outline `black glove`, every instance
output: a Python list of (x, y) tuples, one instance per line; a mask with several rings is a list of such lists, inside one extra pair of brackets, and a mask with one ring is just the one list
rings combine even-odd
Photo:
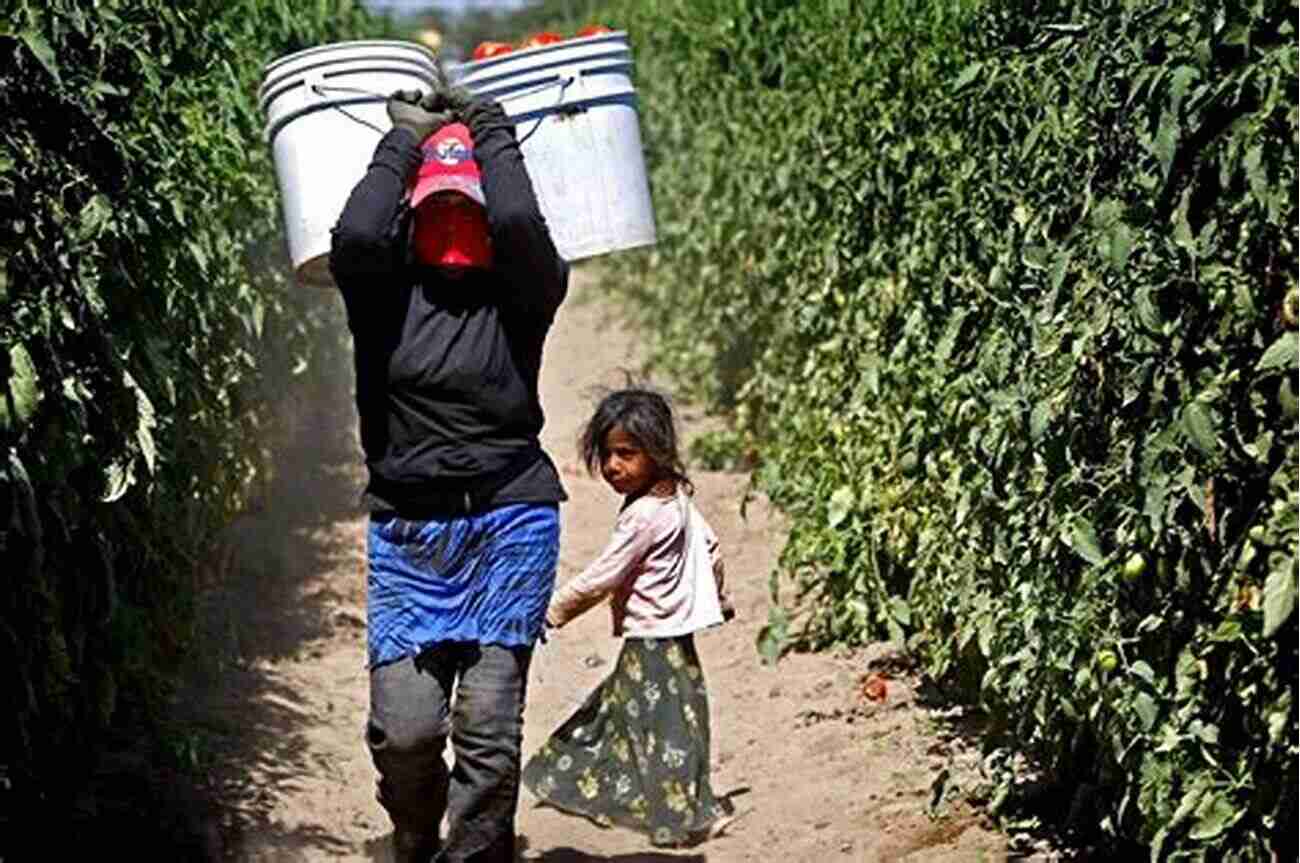
[(446, 88), (445, 95), (446, 105), (464, 122), (465, 113), (475, 98), (469, 90), (459, 86), (450, 85)]
[(414, 134), (419, 142), (423, 142), (427, 137), (448, 123), (453, 121), (453, 114), (445, 104), (445, 92), (437, 88), (424, 95), (417, 90), (397, 90), (388, 98), (387, 111), (394, 127), (406, 128)]
[(496, 129), (506, 129), (512, 136), (514, 133), (514, 124), (510, 121), (501, 105), (494, 98), (483, 96), (469, 96), (466, 106), (460, 113), (463, 120), (476, 140), (486, 133)]

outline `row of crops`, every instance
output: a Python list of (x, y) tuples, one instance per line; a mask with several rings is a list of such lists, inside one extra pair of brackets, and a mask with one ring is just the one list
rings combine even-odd
[(115, 739), (133, 740), (165, 711), (181, 663), (194, 642), (195, 574), (213, 536), (266, 479), (268, 446), (274, 436), (272, 401), (293, 392), (301, 373), (339, 328), (323, 295), (286, 285), (273, 176), (254, 98), (264, 62), (286, 52), (379, 29), (351, 0), (300, 2), (19, 0), (0, 19), (0, 380), (0, 560), (0, 703), (0, 830), (7, 844), (28, 829), (52, 842), (60, 831), (37, 829), (88, 812), (83, 792), (99, 751)]
[(603, 18), (631, 31), (660, 235), (656, 250), (618, 262), (613, 280), (653, 337), (656, 358), (698, 399), (733, 418), (733, 429), (704, 442), (697, 455), (752, 469), (755, 484), (793, 519), (761, 651), (902, 639), (954, 696), (977, 701), (987, 715), (994, 811), (1004, 811), (1014, 779), (998, 752), (1031, 755), (1087, 840), (1142, 846), (1154, 860), (1262, 860), (1296, 835), (1297, 737), (1297, 6), (1290, 2), (903, 0), (624, 0)]

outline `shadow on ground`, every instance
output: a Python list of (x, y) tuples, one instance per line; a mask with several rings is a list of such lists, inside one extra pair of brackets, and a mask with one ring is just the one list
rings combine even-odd
[(608, 856), (591, 854), (568, 847), (559, 847), (540, 852), (530, 852), (523, 859), (532, 863), (599, 863), (706, 863), (707, 857), (699, 853), (675, 854), (664, 852), (638, 852)]
[[(318, 829), (290, 829), (270, 821), (271, 790), (330, 768), (313, 760), (304, 730), (320, 720), (305, 713), (300, 694), (273, 674), (275, 662), (318, 654), (340, 628), (364, 630), (364, 619), (336, 609), (345, 603), (321, 574), (358, 566), (355, 525), (359, 517), (360, 462), (348, 376), (340, 375), (283, 404), (283, 434), (273, 455), (274, 473), (252, 511), (240, 516), (226, 529), (211, 559), (203, 562), (197, 643), (184, 692), (178, 701), (175, 722), (208, 802), (207, 818), (215, 820), (222, 860), (238, 859), (242, 836), (257, 834), (260, 846), (281, 850), (275, 859), (296, 860), (335, 856), (346, 849), (346, 844)], [(357, 588), (365, 584), (358, 568)]]

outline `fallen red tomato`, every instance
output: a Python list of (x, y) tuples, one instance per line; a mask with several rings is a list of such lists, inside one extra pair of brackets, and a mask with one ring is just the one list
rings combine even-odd
[(576, 37), (583, 38), (608, 33), (614, 32), (612, 29), (603, 25), (590, 25), (582, 27), (576, 34)]
[(529, 36), (519, 47), (526, 49), (552, 44), (564, 41), (561, 35), (548, 31), (544, 31)]
[(480, 42), (474, 50), (472, 56), (472, 60), (480, 60), (514, 51), (514, 47), (508, 43), (495, 41)]
[(884, 674), (872, 673), (865, 678), (862, 684), (861, 693), (867, 700), (878, 702), (883, 702), (887, 697), (887, 678)]

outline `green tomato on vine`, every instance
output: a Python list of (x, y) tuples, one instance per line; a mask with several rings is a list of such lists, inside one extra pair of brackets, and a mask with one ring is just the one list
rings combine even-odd
[(1122, 571), (1124, 580), (1130, 582), (1136, 581), (1145, 573), (1147, 565), (1145, 557), (1140, 553), (1134, 552), (1125, 563)]

